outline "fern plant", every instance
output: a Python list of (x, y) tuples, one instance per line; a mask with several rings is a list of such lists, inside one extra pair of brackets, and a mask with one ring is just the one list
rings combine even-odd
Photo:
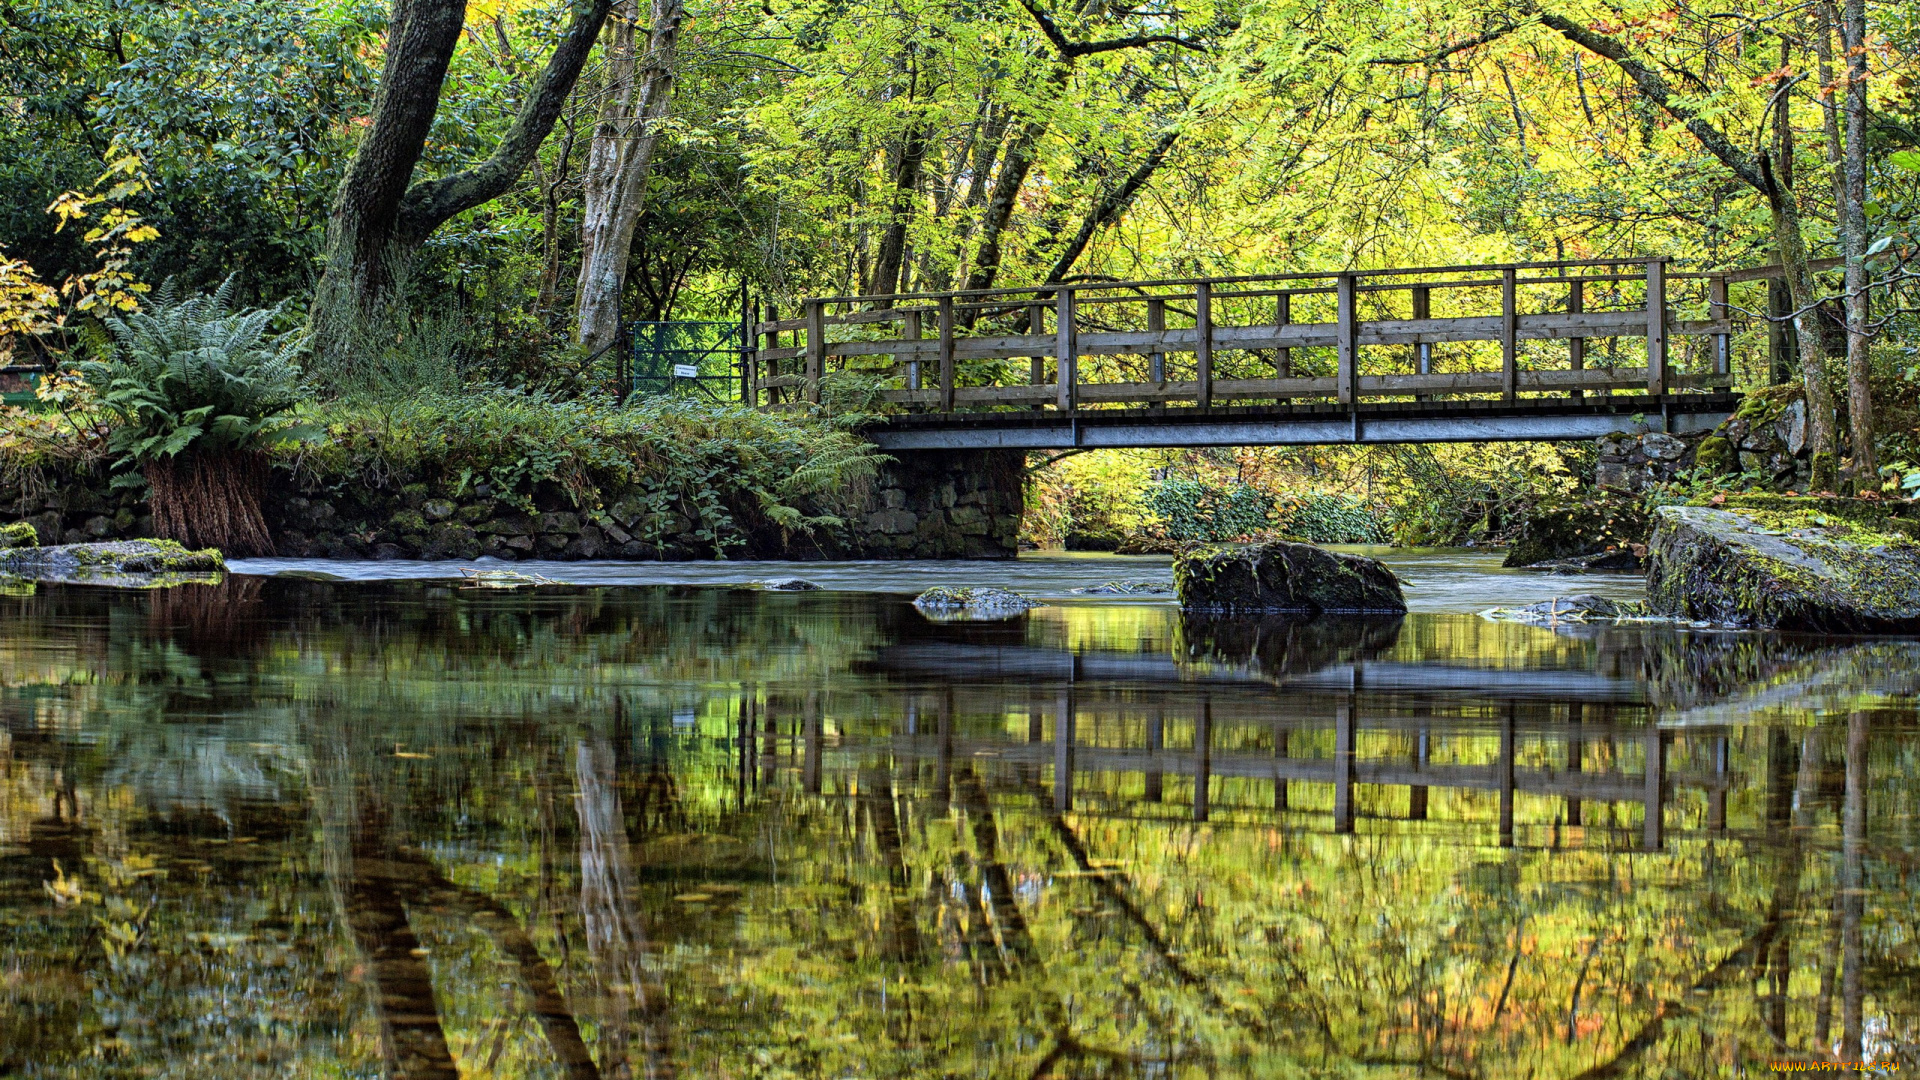
[(232, 278), (211, 294), (179, 298), (171, 281), (161, 287), (150, 308), (104, 319), (110, 346), (105, 358), (76, 365), (115, 422), (109, 446), (122, 457), (118, 465), (139, 467), (184, 453), (263, 450), (279, 442), (312, 437), (315, 429), (289, 421), (288, 414), (308, 393), (297, 358), (305, 344), (296, 333), (270, 334), (267, 328), (279, 308), (232, 312)]
[(210, 295), (179, 296), (171, 281), (161, 287), (150, 308), (104, 318), (103, 358), (76, 365), (112, 422), (108, 447), (121, 455), (116, 467), (138, 470), (148, 484), (157, 533), (191, 545), (212, 545), (239, 556), (272, 551), (260, 505), (266, 470), (264, 451), (278, 443), (316, 437), (318, 429), (294, 421), (289, 414), (308, 393), (297, 358), (305, 343), (295, 333), (271, 334), (267, 328), (279, 309), (232, 310), (232, 278)]

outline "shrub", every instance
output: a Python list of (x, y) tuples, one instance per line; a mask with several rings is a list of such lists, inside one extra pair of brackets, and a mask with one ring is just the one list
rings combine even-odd
[(1170, 540), (1178, 541), (1217, 542), (1242, 538), (1265, 529), (1269, 524), (1273, 506), (1273, 498), (1253, 486), (1238, 482), (1216, 485), (1192, 477), (1170, 476), (1147, 490), (1142, 503)]
[(541, 393), (481, 387), (464, 393), (430, 393), (408, 400), (333, 404), (325, 414), (327, 438), (302, 447), (290, 458), (301, 483), (311, 489), (351, 484), (393, 490), (418, 482), (456, 494), (477, 491), (531, 513), (545, 488), (592, 515), (617, 491), (640, 503), (639, 539), (663, 545), (673, 518), (695, 521), (694, 535), (720, 556), (744, 544), (758, 522), (800, 532), (844, 524), (831, 510), (857, 499), (884, 459), (868, 442), (823, 421), (779, 416), (736, 405), (685, 398), (649, 397), (623, 407), (602, 396), (563, 400)]
[(1282, 512), (1283, 531), (1299, 539), (1318, 544), (1377, 544), (1386, 542), (1386, 535), (1373, 511), (1359, 501), (1348, 496), (1316, 493), (1293, 500)]

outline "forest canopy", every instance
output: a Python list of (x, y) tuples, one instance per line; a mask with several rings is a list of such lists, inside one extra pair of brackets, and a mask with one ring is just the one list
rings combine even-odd
[[(1869, 229), (1904, 244), (1914, 211), (1920, 19), (1907, 4), (1866, 4), (1867, 41), (1850, 50), (1833, 5), (1343, 4), (1209, 0), (1189, 5), (720, 2), (615, 8), (535, 155), (502, 194), (456, 214), (429, 235), (413, 280), (418, 294), (564, 325), (570, 314), (555, 298), (577, 265), (589, 146), (617, 71), (615, 28), (637, 25), (639, 54), (662, 16), (680, 19), (669, 95), (648, 128), (659, 137), (629, 260), (626, 317), (729, 315), (742, 280), (772, 296), (882, 292), (1104, 276), (1123, 278), (1624, 254), (1667, 254), (1706, 267), (1772, 262), (1766, 201), (1638, 86), (1631, 71), (1574, 39), (1579, 29), (1656, 73), (1686, 108), (1792, 183), (1811, 252), (1838, 253), (1837, 177), (1850, 52), (1866, 61)], [(0, 244), (51, 283), (85, 267), (85, 244), (44, 212), (62, 192), (87, 186), (111, 148), (139, 155), (153, 184), (137, 208), (159, 233), (133, 260), (140, 278), (209, 286), (231, 274), (260, 302), (306, 292), (322, 273), (329, 208), (374, 112), (395, 12), (379, 2), (122, 4), (47, 0), (0, 9), (0, 93), (12, 120), (0, 132)], [(576, 14), (566, 3), (466, 4), (412, 181), (441, 180), (501, 143)]]
[(52, 366), (84, 358), (94, 292), (126, 306), (169, 278), (183, 294), (231, 280), (237, 303), (279, 308), (279, 326), (311, 330), (314, 387), (341, 393), (487, 384), (569, 395), (606, 387), (632, 320), (739, 320), (746, 302), (791, 313), (798, 298), (1092, 281), (1557, 259), (1666, 256), (1690, 271), (1787, 264), (1775, 316), (1831, 323), (1769, 369), (1736, 371), (1744, 386), (1803, 381), (1813, 420), (1814, 488), (1837, 487), (1835, 470), (1875, 487), (1880, 464), (1914, 462), (1914, 228), (1920, 197), (1920, 13), (1910, 3), (1757, 0), (1705, 7), (1665, 0), (1345, 3), (1255, 0), (1175, 2), (862, 0), (313, 0), (304, 3), (39, 0), (0, 4), (0, 362)]

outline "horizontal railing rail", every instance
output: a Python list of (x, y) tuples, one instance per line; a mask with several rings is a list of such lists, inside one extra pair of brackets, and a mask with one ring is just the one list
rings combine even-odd
[(1732, 342), (1757, 320), (1729, 303), (1729, 283), (1765, 280), (1768, 269), (1674, 273), (1665, 258), (1617, 258), (1138, 281), (1083, 281), (987, 290), (810, 298), (787, 319), (769, 306), (752, 313), (743, 389), (752, 403), (776, 407), (821, 402), (823, 384), (836, 377), (858, 379), (864, 397), (909, 413), (1021, 409), (1070, 410), (1322, 401), (1354, 406), (1364, 399), (1445, 400), (1606, 394), (1621, 390), (1652, 395), (1727, 388), (1732, 382)]

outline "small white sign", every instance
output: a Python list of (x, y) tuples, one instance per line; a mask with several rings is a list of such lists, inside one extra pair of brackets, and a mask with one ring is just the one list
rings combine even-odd
[(673, 376), (680, 378), (696, 378), (700, 376), (700, 370), (696, 365), (684, 364), (674, 364), (673, 369)]

